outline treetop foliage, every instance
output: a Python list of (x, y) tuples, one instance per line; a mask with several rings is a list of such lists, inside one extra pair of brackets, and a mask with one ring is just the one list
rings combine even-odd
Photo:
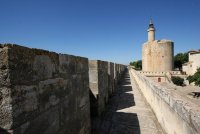
[(200, 68), (198, 68), (196, 73), (192, 76), (188, 76), (187, 79), (189, 82), (190, 83), (195, 82), (195, 83), (196, 86), (200, 86)]
[(179, 68), (180, 71), (182, 68), (182, 64), (186, 63), (187, 61), (188, 63), (188, 53), (178, 53), (178, 54), (174, 56), (174, 66), (175, 68)]
[(171, 81), (172, 79), (172, 81), (175, 85), (182, 86), (184, 81), (184, 79), (180, 77), (176, 76), (172, 76)]
[(135, 67), (136, 70), (141, 70), (142, 68), (142, 60), (140, 60), (136, 61), (130, 62), (130, 65)]

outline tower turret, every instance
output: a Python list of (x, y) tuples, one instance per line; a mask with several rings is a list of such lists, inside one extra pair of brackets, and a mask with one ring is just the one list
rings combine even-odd
[(155, 30), (156, 32), (154, 25), (152, 21), (152, 19), (150, 19), (150, 21), (149, 26), (147, 32), (148, 30), (148, 41), (151, 42), (155, 40)]

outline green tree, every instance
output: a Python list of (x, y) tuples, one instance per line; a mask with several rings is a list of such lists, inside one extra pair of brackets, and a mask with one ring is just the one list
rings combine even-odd
[(193, 76), (188, 76), (187, 79), (189, 82), (190, 83), (194, 82)]
[(178, 54), (174, 56), (174, 66), (175, 68), (179, 68), (179, 70), (182, 70), (182, 64), (186, 63), (187, 61), (188, 63), (188, 53), (178, 53)]
[(130, 62), (130, 65), (135, 67), (135, 69), (140, 70), (142, 69), (142, 60), (140, 60), (136, 61)]
[(180, 77), (174, 76), (173, 75), (171, 79), (172, 81), (175, 85), (182, 86), (184, 81), (184, 79)]
[(196, 86), (200, 86), (200, 68), (198, 68), (196, 73), (192, 76), (188, 76), (187, 79), (189, 82), (190, 83), (195, 82), (195, 83)]

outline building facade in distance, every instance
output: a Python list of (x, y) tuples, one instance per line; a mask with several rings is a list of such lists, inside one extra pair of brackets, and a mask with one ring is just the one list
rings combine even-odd
[(188, 75), (194, 75), (196, 72), (199, 67), (200, 69), (200, 51), (198, 50), (192, 50), (194, 51), (190, 51), (188, 52), (189, 62), (186, 63), (182, 65), (183, 69), (183, 73), (184, 72)]
[(155, 40), (155, 31), (156, 31), (153, 23), (150, 20), (150, 22), (147, 32), (148, 30), (148, 41), (143, 44), (142, 53), (142, 71), (151, 72), (168, 72), (173, 70), (173, 64), (174, 48), (174, 44), (172, 41), (168, 40)]

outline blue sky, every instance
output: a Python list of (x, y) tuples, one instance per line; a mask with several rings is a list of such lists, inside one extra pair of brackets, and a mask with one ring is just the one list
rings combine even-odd
[(200, 49), (200, 0), (0, 0), (0, 43), (14, 43), (33, 48), (39, 48), (57, 52), (76, 55), (86, 57), (90, 59), (97, 59), (111, 61), (126, 64), (133, 60), (141, 59), (141, 45), (147, 41), (147, 29), (150, 17), (151, 19), (152, 17), (156, 28), (156, 39), (169, 39), (174, 41), (175, 49), (175, 54), (179, 52), (184, 52), (193, 49)]

